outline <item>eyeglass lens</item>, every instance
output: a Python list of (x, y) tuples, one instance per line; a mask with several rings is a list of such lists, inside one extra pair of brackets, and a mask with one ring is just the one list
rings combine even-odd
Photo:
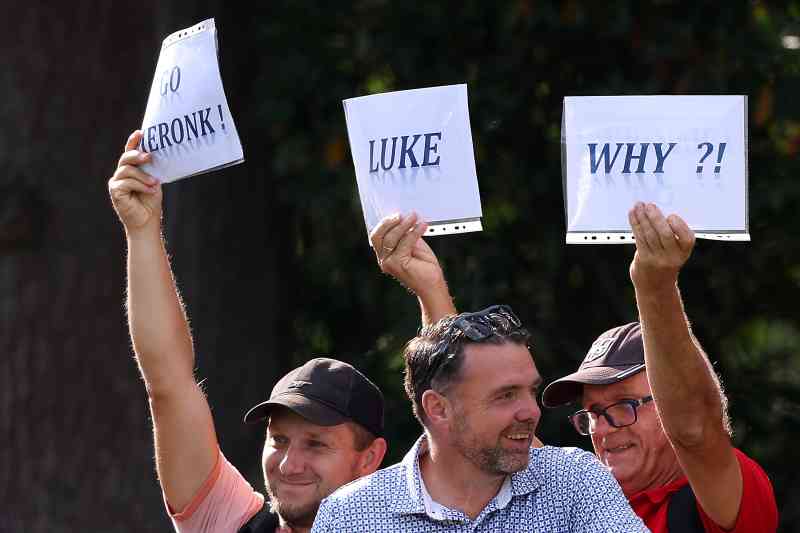
[(637, 417), (635, 406), (629, 402), (620, 402), (611, 405), (603, 410), (596, 413), (591, 411), (581, 411), (575, 414), (572, 419), (575, 426), (579, 433), (586, 435), (594, 433), (596, 429), (598, 420), (600, 416), (604, 416), (609, 424), (613, 427), (619, 428), (629, 426), (636, 422)]

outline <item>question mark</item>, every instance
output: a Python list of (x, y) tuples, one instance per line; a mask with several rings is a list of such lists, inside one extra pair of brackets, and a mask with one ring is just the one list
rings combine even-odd
[(702, 157), (698, 163), (696, 170), (698, 174), (702, 173), (703, 169), (702, 165), (705, 159), (710, 155), (713, 150), (713, 145), (709, 142), (704, 143), (698, 144), (697, 148), (699, 149), (704, 146), (708, 147), (707, 148), (706, 153)]

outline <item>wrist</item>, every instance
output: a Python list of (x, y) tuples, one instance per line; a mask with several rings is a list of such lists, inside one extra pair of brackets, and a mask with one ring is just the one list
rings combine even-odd
[(647, 266), (643, 267), (634, 263), (629, 270), (630, 278), (636, 290), (659, 291), (667, 291), (676, 286), (678, 279), (679, 269), (667, 268), (662, 268)]
[(435, 321), (444, 316), (457, 313), (453, 303), (453, 299), (447, 287), (444, 283), (436, 290), (430, 289), (422, 294), (417, 293), (417, 297), (424, 314), (425, 312)]
[(149, 241), (154, 239), (161, 240), (161, 228), (160, 221), (156, 222), (150, 223), (137, 227), (131, 227), (125, 226), (125, 231), (126, 237), (129, 242), (142, 241)]
[(425, 283), (418, 287), (409, 287), (418, 298), (422, 300), (426, 300), (436, 301), (444, 299), (450, 300), (449, 295), (449, 289), (443, 277), (434, 281)]
[(637, 302), (641, 312), (642, 308), (650, 309), (655, 308), (662, 309), (668, 302), (675, 301), (680, 301), (680, 295), (677, 282), (654, 284), (653, 285), (643, 284), (634, 284), (635, 294)]

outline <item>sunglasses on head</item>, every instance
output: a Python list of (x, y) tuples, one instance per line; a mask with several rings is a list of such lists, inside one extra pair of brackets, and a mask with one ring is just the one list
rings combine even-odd
[(452, 348), (454, 344), (464, 337), (473, 342), (480, 342), (496, 335), (507, 335), (521, 328), (521, 322), (508, 305), (493, 305), (480, 311), (469, 313), (461, 313), (452, 323), (436, 351), (431, 355), (428, 374), (432, 383), (440, 369), (455, 357), (455, 352)]

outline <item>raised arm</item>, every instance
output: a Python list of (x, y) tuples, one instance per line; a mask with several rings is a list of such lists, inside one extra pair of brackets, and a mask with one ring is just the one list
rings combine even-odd
[(415, 212), (405, 216), (397, 215), (384, 218), (373, 230), (370, 235), (370, 240), (381, 270), (395, 278), (417, 296), (420, 305), (422, 325), (434, 323), (444, 316), (456, 313), (443, 272), (436, 256), (429, 246), (421, 237), (427, 229), (427, 224), (419, 220)]
[[(427, 228), (427, 223), (419, 221), (415, 212), (404, 216), (398, 214), (384, 218), (373, 230), (370, 235), (370, 240), (381, 271), (392, 276), (417, 296), (420, 305), (422, 326), (432, 324), (445, 316), (457, 313), (444, 276), (443, 271), (435, 254), (422, 237)], [(538, 448), (545, 445), (534, 435), (532, 446)]]
[(722, 390), (712, 366), (690, 329), (677, 284), (679, 271), (691, 255), (695, 240), (693, 232), (679, 216), (671, 215), (666, 219), (656, 205), (637, 203), (629, 214), (637, 249), (630, 269), (641, 320), (647, 375), (661, 422), (697, 498), (707, 515), (723, 528), (730, 529), (735, 525), (742, 498), (742, 476), (728, 432)]
[(147, 389), (153, 421), (157, 469), (161, 485), (168, 503), (174, 512), (180, 512), (186, 507), (214, 467), (219, 451), (210, 410), (204, 395), (194, 378), (194, 355), (192, 341), (185, 313), (174, 282), (161, 234), (162, 189), (158, 181), (137, 167), (150, 160), (150, 154), (136, 151), (142, 132), (136, 131), (129, 137), (115, 173), (108, 182), (112, 203), (125, 229), (128, 248), (128, 277), (127, 306), (130, 332), (137, 361)]

